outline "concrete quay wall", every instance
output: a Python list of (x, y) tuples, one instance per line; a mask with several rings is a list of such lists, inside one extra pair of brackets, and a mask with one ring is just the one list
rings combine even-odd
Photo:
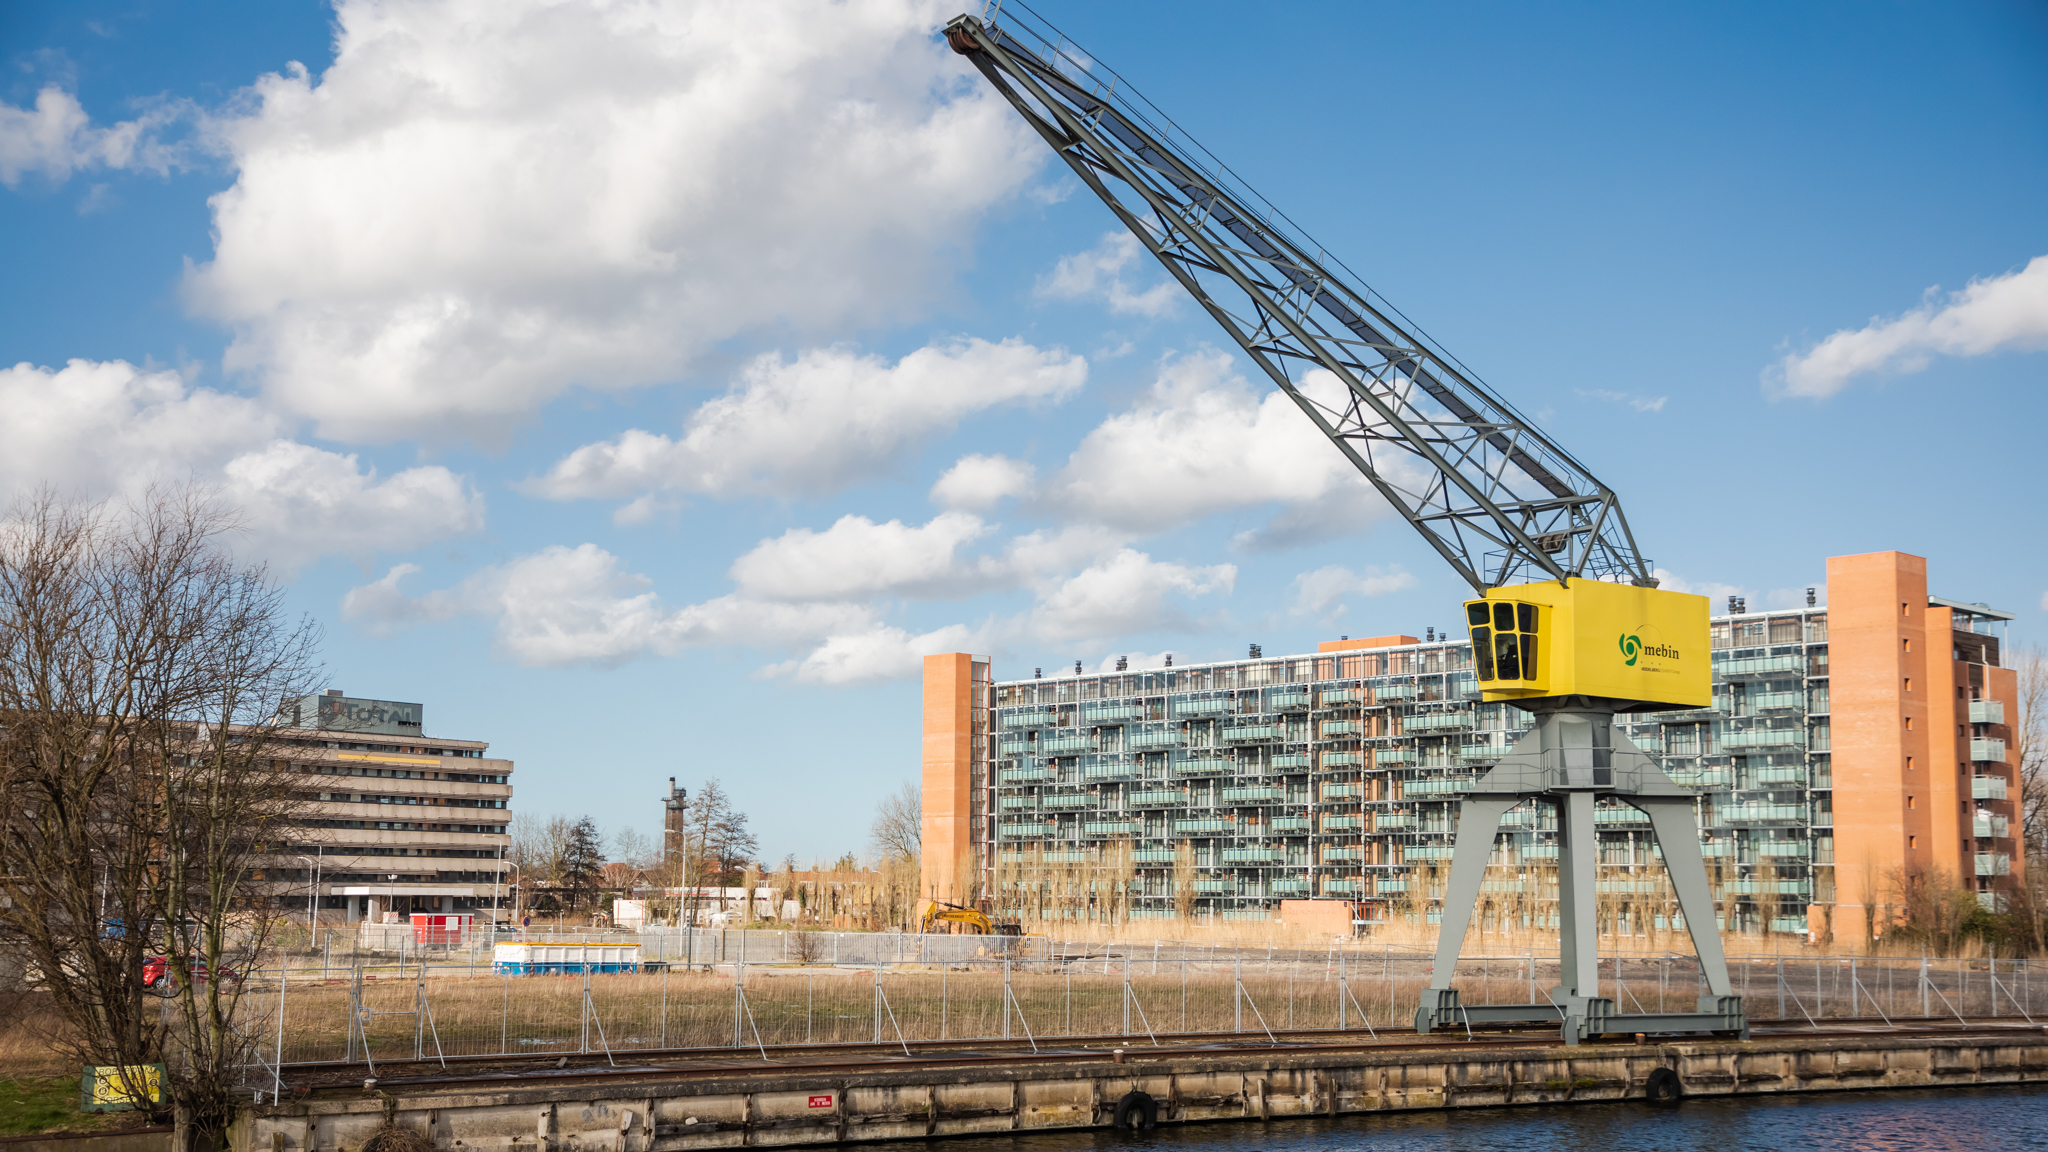
[(2026, 1083), (2048, 1080), (2048, 1031), (2015, 1029), (1978, 1035), (1682, 1042), (1641, 1045), (1487, 1047), (1291, 1052), (1284, 1048), (1148, 1056), (1139, 1048), (1121, 1065), (1101, 1055), (948, 1067), (942, 1058), (894, 1068), (883, 1062), (854, 1073), (796, 1068), (626, 1075), (600, 1083), (548, 1083), (545, 1076), (504, 1081), (317, 1089), (246, 1113), (230, 1137), (235, 1152), (353, 1152), (386, 1124), (414, 1131), (448, 1152), (657, 1152), (906, 1139), (1109, 1125), (1119, 1098), (1136, 1089), (1157, 1099), (1159, 1124), (1428, 1109), (1642, 1099), (1647, 1079), (1660, 1067), (1674, 1071), (1689, 1097)]

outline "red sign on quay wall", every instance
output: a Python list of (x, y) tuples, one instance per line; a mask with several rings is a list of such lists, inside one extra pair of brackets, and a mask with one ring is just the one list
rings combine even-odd
[(831, 1094), (808, 1096), (808, 1107), (813, 1108), (829, 1108), (833, 1106), (834, 1098)]

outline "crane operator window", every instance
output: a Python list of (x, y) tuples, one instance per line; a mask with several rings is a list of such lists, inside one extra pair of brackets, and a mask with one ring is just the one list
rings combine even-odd
[(1480, 682), (1540, 679), (1538, 657), (1538, 605), (1503, 601), (1476, 600), (1467, 602), (1468, 621), (1477, 677)]

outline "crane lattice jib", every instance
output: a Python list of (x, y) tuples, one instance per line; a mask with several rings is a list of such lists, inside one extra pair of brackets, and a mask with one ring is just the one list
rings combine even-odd
[(996, 24), (962, 14), (945, 29), (952, 48), (967, 57), (1212, 317), (1476, 591), (1530, 581), (1584, 577), (1654, 586), (1650, 564), (1639, 553), (1613, 491), (1356, 278), (1106, 68), (1011, 3)]

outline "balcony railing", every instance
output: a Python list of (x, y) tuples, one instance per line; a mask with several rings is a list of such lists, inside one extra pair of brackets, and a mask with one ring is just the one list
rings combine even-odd
[(2009, 823), (2007, 817), (1990, 813), (1978, 812), (1973, 815), (1972, 835), (1976, 837), (2003, 838), (2009, 834)]
[(1296, 753), (1282, 753), (1271, 755), (1268, 762), (1270, 768), (1274, 770), (1297, 769), (1305, 769), (1311, 766), (1311, 754), (1304, 752)]
[(1383, 832), (1411, 830), (1415, 827), (1415, 816), (1410, 813), (1383, 812), (1376, 814), (1374, 822), (1375, 830)]
[(1195, 818), (1189, 819), (1175, 820), (1172, 825), (1174, 832), (1198, 834), (1235, 832), (1237, 826), (1234, 821), (1217, 818)]
[(1376, 701), (1401, 701), (1414, 699), (1417, 694), (1417, 687), (1412, 684), (1388, 684), (1377, 686), (1373, 689), (1373, 696)]
[(1312, 889), (1310, 881), (1303, 879), (1279, 879), (1271, 882), (1268, 886), (1271, 893), (1275, 895), (1305, 895), (1310, 893)]
[(1140, 828), (1139, 822), (1131, 820), (1104, 820), (1104, 821), (1083, 822), (1082, 833), (1088, 836), (1127, 836), (1135, 834)]
[(1021, 783), (1044, 782), (1057, 780), (1059, 774), (1054, 769), (1042, 767), (1025, 767), (1012, 769), (1000, 770), (998, 776), (998, 783)]
[(1177, 776), (1210, 776), (1234, 773), (1237, 769), (1235, 762), (1227, 759), (1217, 758), (1192, 758), (1173, 762), (1172, 771)]
[(1184, 806), (1189, 802), (1186, 793), (1175, 790), (1152, 790), (1134, 792), (1126, 796), (1126, 804), (1136, 807), (1155, 807)]
[(1700, 769), (1692, 772), (1674, 771), (1667, 773), (1675, 784), (1688, 787), (1718, 788), (1732, 788), (1734, 781), (1732, 769)]
[(1320, 739), (1330, 739), (1358, 735), (1364, 730), (1360, 721), (1341, 720), (1339, 721), (1324, 721), (1318, 727)]
[(1712, 674), (1718, 678), (1733, 678), (1775, 673), (1804, 671), (1805, 657), (1797, 655), (1779, 655), (1736, 659), (1716, 657), (1712, 662)]
[(1323, 691), (1320, 695), (1319, 702), (1321, 707), (1327, 708), (1345, 705), (1358, 704), (1363, 698), (1363, 694), (1356, 689), (1335, 689)]
[(1453, 848), (1450, 844), (1413, 845), (1404, 849), (1403, 858), (1408, 861), (1447, 860), (1452, 858)]
[(1327, 847), (1322, 850), (1322, 860), (1326, 863), (1343, 863), (1361, 861), (1364, 851), (1358, 847)]
[(2010, 874), (2010, 855), (2002, 853), (1975, 853), (1975, 874), (1979, 876), (2006, 876)]
[(1357, 785), (1332, 783), (1323, 785), (1321, 789), (1321, 795), (1322, 801), (1328, 803), (1355, 800), (1359, 798), (1361, 790)]
[(1804, 840), (1770, 840), (1757, 843), (1756, 849), (1759, 856), (1778, 858), (1804, 858), (1810, 854), (1810, 845)]
[(1227, 864), (1275, 864), (1283, 861), (1284, 853), (1283, 849), (1261, 846), (1247, 846), (1222, 849), (1221, 860)]
[(999, 741), (997, 746), (998, 754), (1004, 756), (1026, 754), (1032, 752), (1036, 746), (1035, 742), (1023, 740), (1015, 740), (1011, 741)]
[(1804, 805), (1747, 804), (1726, 806), (1716, 810), (1716, 814), (1722, 822), (1729, 824), (1761, 824), (1802, 823), (1806, 821), (1807, 810)]
[(1409, 890), (1410, 882), (1407, 878), (1393, 879), (1382, 878), (1376, 880), (1374, 886), (1375, 892), (1380, 895), (1403, 895)]
[(1042, 755), (1049, 755), (1061, 753), (1093, 752), (1098, 750), (1098, 739), (1092, 735), (1052, 736), (1048, 735), (1038, 741), (1038, 752)]
[(1052, 709), (1035, 709), (1005, 712), (1000, 715), (1000, 726), (1005, 727), (1030, 727), (1048, 725), (1054, 722), (1056, 715)]
[(1363, 821), (1361, 817), (1349, 815), (1325, 816), (1322, 821), (1322, 831), (1327, 834), (1355, 832), (1363, 829)]
[(1209, 699), (1182, 699), (1174, 701), (1174, 715), (1190, 717), (1223, 714), (1231, 711), (1233, 702), (1227, 699), (1213, 698)]
[(1048, 809), (1076, 809), (1095, 806), (1098, 802), (1095, 797), (1082, 794), (1053, 794), (1040, 797), (1041, 807)]
[(1053, 826), (1043, 823), (1032, 823), (1028, 824), (998, 824), (998, 838), (1010, 839), (1031, 838), (1042, 838), (1052, 834)]
[(1402, 719), (1403, 732), (1432, 732), (1465, 729), (1471, 728), (1474, 723), (1473, 713), (1465, 711), (1449, 711), (1409, 716)]
[(1786, 693), (1763, 693), (1750, 696), (1748, 702), (1751, 708), (1760, 711), (1793, 710), (1805, 710), (1806, 698), (1804, 692), (1788, 692)]
[(1810, 890), (1810, 882), (1804, 878), (1768, 880), (1756, 879), (1736, 879), (1725, 882), (1722, 889), (1724, 893), (1732, 895), (1808, 895)]
[(1410, 796), (1427, 796), (1450, 795), (1469, 791), (1475, 781), (1469, 778), (1432, 778), (1407, 781), (1403, 785), (1404, 794)]
[(1144, 719), (1144, 707), (1136, 705), (1111, 705), (1089, 706), (1083, 705), (1081, 712), (1083, 721), (1090, 723), (1119, 723)]
[(1767, 766), (1751, 769), (1751, 779), (1759, 784), (1795, 784), (1804, 785), (1807, 780), (1807, 769), (1801, 766)]
[(1784, 728), (1780, 729), (1756, 729), (1726, 732), (1720, 738), (1721, 745), (1726, 748), (1769, 747), (1805, 747), (1806, 735), (1804, 728)]
[(1275, 725), (1248, 725), (1250, 726), (1226, 727), (1222, 733), (1223, 739), (1227, 741), (1271, 741), (1279, 739), (1279, 728)]
[(1277, 801), (1283, 798), (1283, 790), (1275, 786), (1252, 785), (1248, 786), (1228, 787), (1221, 789), (1221, 799), (1227, 803), (1251, 803)]
[(1295, 692), (1277, 692), (1269, 694), (1266, 702), (1267, 710), (1276, 712), (1305, 710), (1309, 705), (1310, 699), (1308, 692), (1304, 690)]
[(1993, 776), (1973, 776), (1971, 782), (1971, 794), (1974, 799), (1982, 799), (2003, 800), (2007, 799), (2007, 782), (2003, 777)]
[(1134, 763), (1125, 762), (1119, 763), (1095, 764), (1085, 765), (1082, 770), (1083, 779), (1097, 781), (1109, 781), (1133, 779), (1140, 774), (1140, 766)]
[(1176, 851), (1170, 848), (1143, 848), (1132, 851), (1133, 863), (1144, 864), (1171, 863), (1176, 859)]
[(2004, 762), (2006, 758), (2006, 743), (2001, 739), (1971, 739), (1970, 744), (1970, 757), (1972, 761), (1995, 762)]
[(1320, 758), (1320, 767), (1325, 770), (1359, 766), (1362, 762), (1362, 755), (1357, 752), (1323, 752)]
[(1354, 879), (1346, 878), (1328, 878), (1323, 881), (1323, 892), (1327, 895), (1347, 895), (1357, 893), (1360, 889), (1360, 882)]
[(1383, 748), (1375, 752), (1375, 763), (1381, 766), (1413, 765), (1418, 759), (1416, 750), (1411, 748)]
[(1649, 823), (1649, 816), (1640, 810), (1629, 806), (1595, 808), (1594, 815), (1596, 825), (1632, 825)]
[(1187, 735), (1179, 730), (1151, 730), (1126, 733), (1125, 741), (1126, 746), (1135, 749), (1177, 746), (1186, 743)]
[(1310, 821), (1307, 817), (1295, 816), (1286, 816), (1272, 818), (1268, 823), (1270, 830), (1275, 833), (1299, 833), (1308, 831), (1310, 827)]
[(1236, 880), (1226, 879), (1199, 879), (1194, 882), (1194, 889), (1198, 894), (1213, 895), (1228, 895), (1235, 894), (1237, 890)]
[(2005, 721), (2004, 702), (1995, 700), (1978, 700), (1969, 702), (1969, 722), (1975, 724), (1986, 724), (2003, 725)]

